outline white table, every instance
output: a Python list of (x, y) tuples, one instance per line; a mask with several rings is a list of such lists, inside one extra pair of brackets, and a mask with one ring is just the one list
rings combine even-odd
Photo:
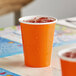
[(62, 19), (57, 21), (57, 24), (64, 25), (68, 27), (75, 28), (76, 30), (76, 17), (71, 17), (73, 18)]
[(22, 76), (61, 76), (60, 63), (59, 59), (57, 55), (57, 52), (64, 48), (64, 49), (70, 47), (76, 47), (76, 44), (71, 44), (73, 45), (69, 45), (65, 46), (67, 45), (53, 48), (52, 58), (52, 62), (50, 67), (40, 68), (33, 68), (24, 66), (24, 61), (23, 54), (17, 55), (12, 56), (4, 58), (0, 58), (0, 68), (3, 68), (15, 73), (20, 74)]

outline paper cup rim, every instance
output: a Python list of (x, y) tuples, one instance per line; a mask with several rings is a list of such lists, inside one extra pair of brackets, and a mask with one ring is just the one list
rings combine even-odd
[[(39, 25), (52, 24), (57, 22), (57, 19), (54, 17), (50, 16), (38, 15), (33, 15), (31, 16), (26, 16), (19, 18), (19, 22), (22, 23), (26, 24)], [(43, 17), (50, 17), (55, 19), (56, 20), (52, 22), (42, 23), (33, 23), (25, 22), (22, 20), (27, 20), (33, 18), (34, 17), (38, 17), (36, 16)]]
[(64, 53), (72, 51), (74, 49), (76, 49), (76, 47), (72, 47), (70, 48), (64, 49), (58, 52), (58, 57), (59, 55), (60, 59), (67, 61), (74, 62), (76, 62), (76, 58), (74, 58), (74, 59), (63, 56), (62, 54), (64, 54)]

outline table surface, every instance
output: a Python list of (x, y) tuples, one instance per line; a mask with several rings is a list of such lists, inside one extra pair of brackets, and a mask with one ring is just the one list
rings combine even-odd
[(57, 56), (58, 51), (63, 50), (61, 49), (65, 49), (71, 47), (76, 47), (76, 42), (75, 44), (71, 44), (62, 46), (56, 47), (53, 48), (52, 56), (51, 65), (48, 67), (40, 68), (36, 68), (28, 67), (24, 65), (24, 59), (23, 54), (15, 55), (3, 58), (0, 58), (0, 68), (3, 68), (15, 73), (19, 74), (21, 76), (61, 76), (60, 62), (58, 55)]
[(68, 45), (67, 46), (65, 45), (66, 46), (55, 47), (53, 48), (52, 57), (52, 61), (50, 67), (40, 68), (35, 68), (27, 67), (24, 65), (24, 61), (23, 54), (15, 55), (3, 58), (0, 58), (0, 68), (3, 68), (15, 73), (20, 74), (20, 76), (61, 76), (60, 63), (58, 55), (57, 56), (58, 51), (63, 50), (61, 49), (65, 48), (63, 49), (71, 47), (76, 47), (76, 44), (72, 44)]

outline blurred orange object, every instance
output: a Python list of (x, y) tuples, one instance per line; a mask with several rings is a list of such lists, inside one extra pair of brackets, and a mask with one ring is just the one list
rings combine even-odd
[[(65, 57), (62, 57), (62, 54), (75, 48), (65, 49), (65, 50), (59, 52), (60, 60), (61, 61), (61, 70), (62, 70), (62, 76), (76, 76), (76, 58), (75, 59), (71, 59), (71, 58), (65, 58)], [(75, 49), (76, 49), (76, 48)]]
[[(55, 27), (56, 22), (55, 24), (56, 21), (47, 23), (25, 23), (27, 22), (23, 23), (22, 20), (28, 18), (26, 17), (23, 18), (20, 18), (22, 35), (23, 44), (24, 54), (25, 60), (25, 64), (26, 66), (35, 67), (46, 67), (50, 65), (51, 56), (53, 44), (53, 40)], [(31, 18), (30, 15), (29, 18)]]

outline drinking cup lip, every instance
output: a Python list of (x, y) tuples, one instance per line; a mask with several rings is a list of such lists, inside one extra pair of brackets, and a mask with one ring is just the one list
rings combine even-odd
[(70, 48), (64, 49), (58, 52), (58, 57), (59, 55), (60, 59), (67, 61), (74, 62), (76, 62), (76, 58), (69, 58), (62, 55), (67, 52), (71, 52), (72, 50), (76, 49), (76, 47), (72, 47)]
[[(26, 16), (19, 18), (19, 22), (22, 23), (26, 24), (39, 25), (52, 24), (57, 22), (57, 19), (55, 17), (49, 16), (37, 15), (33, 15), (31, 16)], [(55, 19), (56, 20), (52, 22), (42, 23), (32, 23), (22, 21), (24, 20), (28, 20), (34, 18), (35, 17), (50, 17)]]

